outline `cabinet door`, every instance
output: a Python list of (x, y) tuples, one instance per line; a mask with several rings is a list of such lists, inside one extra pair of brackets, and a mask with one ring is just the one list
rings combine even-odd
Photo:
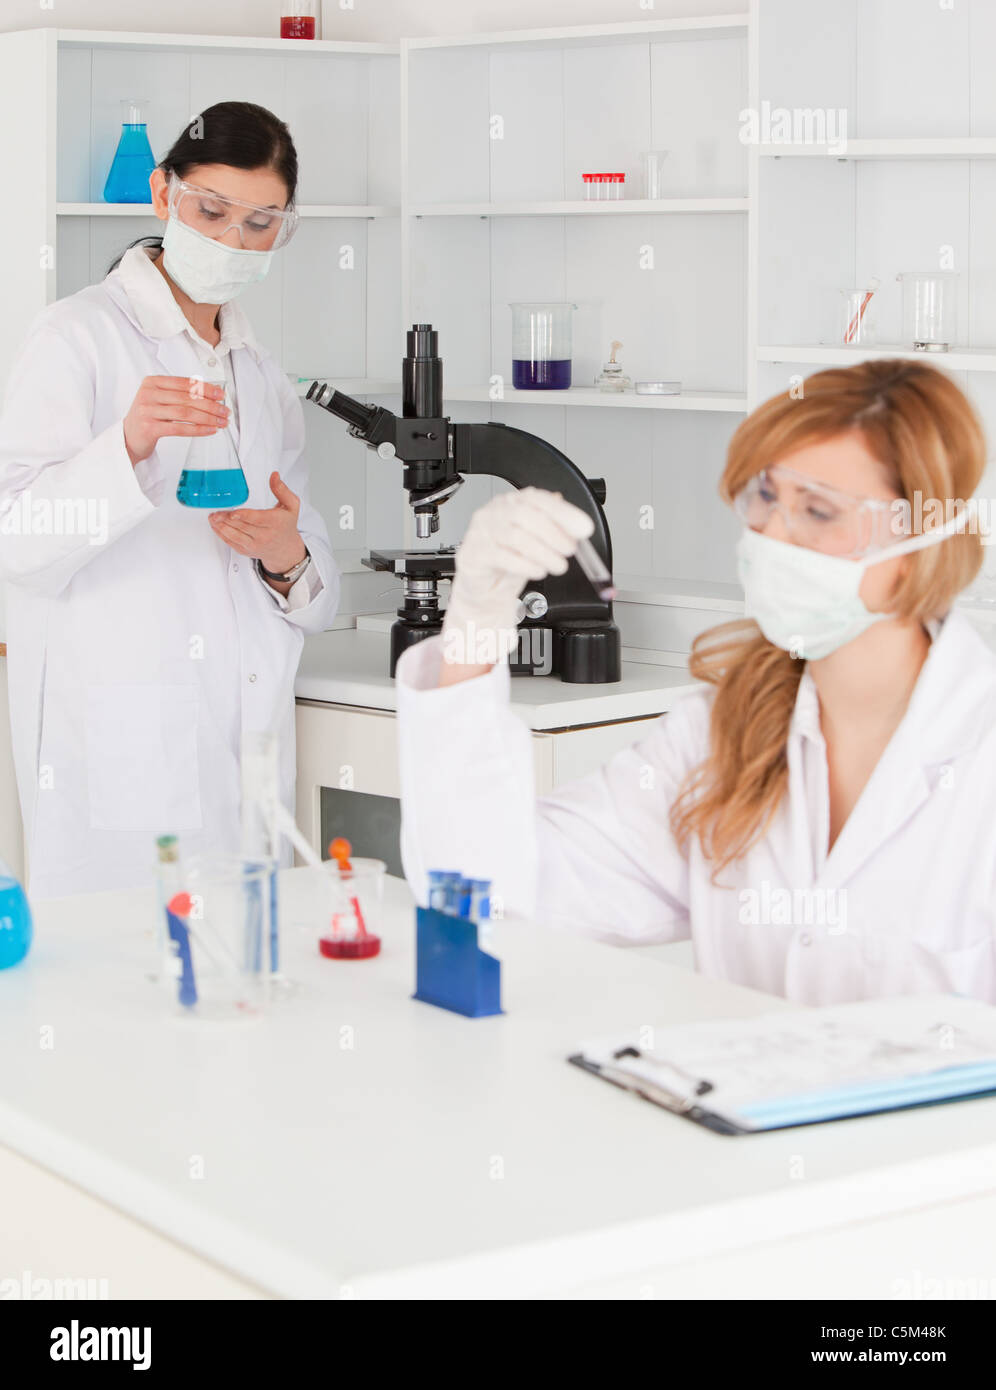
[(566, 730), (552, 735), (553, 755), (553, 786), (569, 782), (590, 772), (605, 763), (619, 750), (629, 746), (643, 737), (659, 716), (628, 720), (573, 730)]

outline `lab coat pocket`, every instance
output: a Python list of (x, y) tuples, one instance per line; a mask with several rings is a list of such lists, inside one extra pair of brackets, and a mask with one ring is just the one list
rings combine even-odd
[(916, 987), (922, 991), (933, 991), (974, 997), (996, 1003), (996, 947), (991, 930), (983, 930), (962, 944), (948, 945), (934, 927), (915, 933), (912, 944)]
[(113, 830), (140, 829), (154, 835), (199, 829), (202, 824), (197, 744), (198, 690), (190, 685), (124, 685), (88, 687), (86, 699), (86, 747), (90, 828)]

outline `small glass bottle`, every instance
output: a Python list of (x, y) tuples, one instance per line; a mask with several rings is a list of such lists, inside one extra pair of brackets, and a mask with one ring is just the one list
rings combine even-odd
[(315, 39), (316, 21), (316, 7), (315, 0), (282, 0), (280, 37), (286, 39), (311, 40)]
[(595, 385), (601, 392), (620, 393), (631, 389), (632, 384), (631, 379), (623, 374), (622, 367), (616, 360), (616, 352), (623, 344), (615, 340), (611, 342), (610, 358), (603, 366), (602, 372), (595, 378)]
[(148, 139), (144, 101), (128, 97), (120, 102), (122, 127), (118, 145), (103, 190), (104, 201), (111, 203), (152, 203), (149, 179), (157, 164)]

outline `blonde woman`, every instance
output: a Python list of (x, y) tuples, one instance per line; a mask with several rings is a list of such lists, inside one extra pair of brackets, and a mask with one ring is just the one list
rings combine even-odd
[[(983, 550), (970, 499), (985, 469), (984, 433), (969, 402), (950, 377), (924, 364), (896, 360), (866, 363), (809, 377), (803, 399), (772, 397), (742, 423), (731, 442), (720, 492), (745, 524), (737, 555), (748, 617), (703, 634), (693, 646), (689, 670), (703, 682), (602, 768), (536, 800), (529, 730), (510, 710), (508, 662), (473, 664), (475, 639), (490, 629), (508, 649), (524, 582), (561, 571), (591, 521), (557, 494), (530, 489), (497, 497), (475, 513), (462, 546), (443, 632), (405, 652), (397, 667), (405, 871), (420, 903), (426, 901), (426, 870), (439, 867), (490, 878), (505, 910), (622, 945), (692, 940), (699, 971), (804, 1003), (825, 1004), (905, 993), (954, 992), (996, 1001), (996, 657), (952, 602), (980, 568)], [(902, 517), (933, 517), (946, 503), (946, 522), (901, 529)]]

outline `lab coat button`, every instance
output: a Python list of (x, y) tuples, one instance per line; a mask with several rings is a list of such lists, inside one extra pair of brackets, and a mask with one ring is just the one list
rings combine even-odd
[(812, 944), (813, 936), (808, 932), (804, 932), (799, 938), (799, 944), (806, 946)]
[(256, 682), (257, 678), (256, 674), (250, 674), (249, 679), (250, 683)]
[(239, 571), (239, 566), (236, 562), (231, 569), (233, 569), (233, 573), (238, 573)]
[(208, 359), (208, 365), (214, 366), (217, 365), (217, 358), (213, 356)]

